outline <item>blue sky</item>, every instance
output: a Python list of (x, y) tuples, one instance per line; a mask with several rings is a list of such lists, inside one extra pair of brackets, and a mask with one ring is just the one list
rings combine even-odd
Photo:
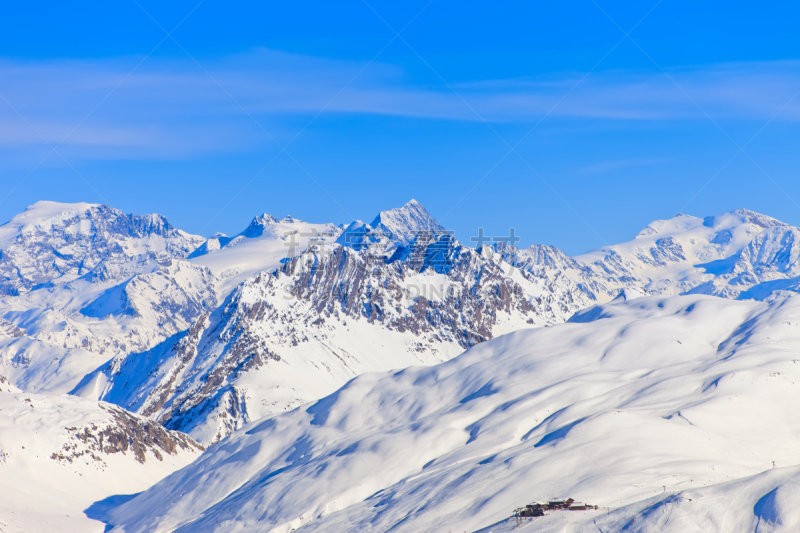
[(163, 212), (177, 226), (193, 233), (239, 233), (254, 215), (265, 212), (316, 221), (350, 222), (417, 198), (465, 243), (483, 226), (488, 234), (504, 234), (514, 226), (522, 244), (553, 244), (572, 254), (631, 238), (649, 221), (682, 212), (702, 216), (746, 207), (800, 226), (800, 131), (800, 40), (793, 24), (800, 14), (798, 3), (689, 2), (673, 0), (646, 2), (579, 1), (490, 3), (469, 1), (224, 3), (214, 0), (163, 3), (133, 1), (85, 2), (77, 6), (16, 3), (7, 7), (0, 27), (0, 219), (6, 220), (37, 200), (105, 202), (131, 213)]

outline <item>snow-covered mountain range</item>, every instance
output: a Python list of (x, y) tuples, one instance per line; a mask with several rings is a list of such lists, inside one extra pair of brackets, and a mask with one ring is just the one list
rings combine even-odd
[[(167, 331), (179, 331), (207, 305), (214, 307), (216, 297), (210, 272), (182, 260), (202, 242), (202, 238), (174, 229), (162, 215), (130, 216), (108, 206), (38, 202), (0, 228), (0, 284), (6, 296), (3, 300), (5, 317), (41, 340), (67, 348), (82, 347), (94, 352), (125, 351), (150, 344), (158, 337), (130, 330), (163, 328)], [(109, 331), (115, 328), (105, 318), (115, 317), (119, 331)], [(50, 326), (57, 322), (61, 328)]]
[[(800, 229), (744, 209), (702, 219), (684, 215), (651, 223), (632, 240), (572, 258), (553, 246), (535, 245), (521, 249), (499, 243), (472, 248), (461, 243), (414, 200), (401, 207), (380, 212), (369, 225), (357, 220), (346, 227), (262, 214), (234, 238), (219, 234), (206, 239), (177, 230), (161, 215), (129, 215), (105, 205), (38, 202), (0, 228), (0, 387), (58, 402), (64, 393), (87, 405), (116, 405), (119, 413), (185, 433), (204, 445), (243, 440), (241, 429), (258, 420), (291, 420), (302, 429), (302, 413), (319, 398), (337, 398), (369, 373), (413, 367), (445, 368), (460, 353), (522, 337), (547, 352), (551, 337), (537, 328), (572, 322), (546, 331), (578, 331), (571, 342), (573, 352), (610, 338), (594, 325), (604, 313), (629, 312), (629, 323), (617, 334), (622, 340), (641, 318), (654, 332), (662, 322), (645, 320), (653, 309), (618, 300), (611, 307), (593, 307), (639, 294), (673, 308), (683, 301), (713, 302), (729, 320), (750, 327), (736, 310), (777, 309), (800, 289), (800, 253), (796, 245)], [(308, 517), (343, 516), (362, 524), (390, 523), (353, 510), (350, 493), (319, 509), (300, 500), (273, 517), (260, 517), (279, 530), (306, 524)], [(417, 423), (398, 413), (397, 426), (382, 421), (370, 434)], [(569, 364), (608, 370), (589, 356)], [(297, 444), (279, 440), (263, 445), (275, 452)], [(317, 442), (316, 432), (284, 437)], [(507, 353), (503, 366), (522, 364)], [(498, 510), (479, 515), (482, 522), (498, 515)], [(571, 384), (572, 373), (551, 377)], [(390, 380), (383, 383), (387, 392), (400, 389)], [(622, 498), (604, 504), (616, 508), (628, 501)], [(447, 389), (437, 401), (453, 400)], [(341, 412), (355, 413), (357, 408), (348, 404)], [(706, 358), (700, 344), (693, 356)], [(395, 465), (388, 470), (412, 475)]]
[(442, 362), (477, 343), (520, 328), (560, 323), (586, 304), (585, 300), (573, 300), (571, 291), (554, 294), (544, 280), (519, 269), (513, 272), (490, 252), (487, 256), (461, 245), (447, 234), (422, 233), (393, 257), (375, 264), (370, 256), (344, 247), (335, 247), (328, 254), (316, 249), (287, 261), (273, 273), (263, 273), (239, 286), (222, 306), (209, 315), (203, 315), (187, 332), (169, 339), (149, 351), (117, 357), (78, 387), (79, 394), (100, 397), (157, 419), (170, 428), (186, 431), (203, 442), (215, 442), (250, 420), (289, 409), (327, 394), (362, 372)]
[(576, 258), (578, 262), (589, 267), (595, 279), (602, 280), (608, 288), (624, 287), (634, 282), (643, 285), (651, 294), (679, 294), (692, 293), (711, 294), (727, 298), (762, 299), (777, 290), (796, 290), (796, 278), (800, 275), (799, 254), (797, 243), (798, 229), (766, 216), (743, 209), (703, 219), (684, 215), (651, 223), (630, 242), (603, 248)]
[(559, 324), (584, 307), (609, 300), (625, 287), (640, 286), (652, 294), (706, 293), (729, 298), (764, 298), (800, 287), (796, 229), (772, 218), (743, 210), (704, 219), (682, 215), (649, 224), (634, 240), (573, 258), (553, 247), (540, 245), (519, 249), (499, 243), (474, 249), (460, 244), (414, 199), (402, 207), (381, 212), (369, 225), (358, 221), (345, 228), (267, 215), (257, 216), (243, 232), (232, 238), (218, 235), (204, 241), (173, 228), (164, 217), (127, 215), (104, 205), (38, 203), (2, 227), (4, 272), (11, 272), (2, 281), (7, 293), (0, 301), (0, 315), (17, 333), (0, 339), (4, 376), (24, 390), (70, 392), (92, 399), (105, 399), (188, 432), (204, 443), (213, 443), (249, 421), (322, 397), (363, 372), (442, 362), (476, 343), (520, 328)]

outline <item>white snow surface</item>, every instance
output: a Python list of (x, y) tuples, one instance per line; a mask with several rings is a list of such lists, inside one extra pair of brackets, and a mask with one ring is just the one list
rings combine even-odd
[[(7, 533), (80, 533), (105, 531), (103, 523), (84, 514), (96, 503), (116, 495), (126, 495), (140, 492), (173, 471), (188, 464), (200, 454), (200, 449), (186, 440), (186, 447), (177, 446), (173, 451), (164, 440), (165, 449), (154, 443), (147, 444), (142, 441), (141, 455), (138, 460), (129, 441), (131, 424), (154, 424), (143, 418), (128, 414), (120, 418), (121, 408), (112, 405), (65, 395), (33, 394), (10, 390), (0, 379), (0, 531)], [(121, 439), (125, 440), (126, 450), (117, 449)], [(177, 432), (170, 433), (160, 430), (163, 435), (178, 436)]]
[(99, 206), (99, 204), (81, 203), (63, 203), (48, 201), (41, 201), (27, 207), (25, 211), (16, 215), (8, 222), (0, 226), (0, 247), (4, 248), (12, 243), (18, 233), (31, 230), (32, 226), (45, 229), (50, 229), (53, 223), (70, 218), (80, 213)]
[(116, 355), (145, 349), (186, 328), (206, 309), (212, 309), (217, 305), (216, 279), (210, 271), (181, 260), (161, 261), (147, 257), (127, 262), (132, 267), (130, 271), (105, 278), (92, 279), (86, 276), (52, 287), (39, 289), (16, 296), (0, 296), (0, 320), (15, 328), (15, 333), (0, 334), (0, 373), (15, 382), (19, 387), (32, 392), (68, 392), (86, 375)]
[(265, 270), (274, 270), (285, 260), (301, 253), (311, 246), (324, 247), (332, 245), (342, 230), (331, 223), (318, 224), (305, 222), (290, 216), (280, 219), (266, 213), (254, 218), (248, 228), (238, 235), (232, 238), (221, 236), (212, 237), (191, 254), (190, 260), (193, 264), (207, 267), (221, 278), (216, 290), (221, 294), (227, 295), (239, 284)]
[(700, 295), (646, 297), (634, 290), (630, 296), (578, 313), (570, 322), (546, 328), (520, 330), (480, 344), (439, 365), (357, 376), (333, 394), (289, 412), (253, 422), (211, 448), (196, 461), (130, 501), (112, 509), (106, 517), (118, 532), (172, 531), (259, 532), (322, 531), (507, 531), (512, 510), (530, 502), (569, 497), (601, 507), (601, 511), (550, 513), (525, 530), (589, 532), (630, 531), (732, 531), (787, 532), (800, 530), (800, 474), (797, 451), (800, 444), (800, 297), (774, 298), (769, 302), (735, 301)]

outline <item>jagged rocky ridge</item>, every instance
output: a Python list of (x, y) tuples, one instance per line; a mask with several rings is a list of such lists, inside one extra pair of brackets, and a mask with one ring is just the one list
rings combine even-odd
[[(587, 303), (568, 280), (563, 280), (563, 294), (556, 295), (548, 281), (529, 271), (513, 269), (488, 248), (483, 253), (461, 246), (450, 234), (422, 232), (407, 246), (399, 248), (390, 259), (336, 245), (324, 251), (316, 248), (288, 261), (273, 273), (265, 272), (243, 284), (224, 305), (209, 316), (202, 316), (187, 332), (144, 353), (118, 357), (89, 379), (110, 383), (103, 398), (162, 421), (167, 427), (184, 430), (205, 442), (217, 441), (249, 420), (311, 400), (321, 392), (340, 385), (360, 372), (442, 361), (475, 344), (514, 329), (560, 323)], [(273, 397), (275, 404), (263, 405), (264, 397)], [(354, 331), (364, 332), (361, 340), (352, 339)], [(291, 370), (298, 365), (309, 365), (296, 373)], [(274, 389), (283, 386), (287, 391), (276, 395)], [(300, 388), (307, 383), (315, 384), (311, 390)]]

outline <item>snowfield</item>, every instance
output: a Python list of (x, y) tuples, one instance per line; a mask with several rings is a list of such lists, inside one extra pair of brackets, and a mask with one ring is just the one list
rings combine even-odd
[(800, 297), (777, 298), (769, 302), (733, 301), (706, 296), (644, 297), (631, 290), (613, 302), (578, 313), (568, 324), (514, 332), (478, 345), (449, 361), (435, 366), (361, 375), (330, 396), (292, 411), (252, 423), (216, 445), (191, 464), (130, 501), (110, 511), (108, 518), (118, 532), (173, 531), (397, 531), (451, 531), (502, 530), (514, 509), (530, 502), (569, 497), (600, 506), (600, 511), (552, 513), (529, 527), (537, 531), (798, 531), (800, 519), (795, 503), (800, 497), (798, 454), (800, 447)]
[(283, 220), (266, 213), (256, 217), (242, 233), (232, 238), (221, 236), (210, 238), (189, 256), (189, 260), (195, 265), (208, 268), (219, 277), (218, 290), (221, 294), (227, 295), (246, 279), (253, 277), (264, 271), (273, 270), (279, 266), (284, 259), (295, 256), (308, 248), (310, 244), (331, 245), (341, 233), (341, 229), (330, 223), (322, 224), (309, 223), (287, 216)]
[(83, 513), (97, 502), (116, 495), (126, 495), (140, 492), (176, 469), (188, 464), (202, 453), (202, 448), (184, 434), (167, 431), (151, 421), (129, 413), (114, 405), (65, 395), (33, 394), (23, 393), (6, 384), (0, 383), (0, 531), (7, 533), (28, 533), (103, 532), (104, 524), (88, 517)]

